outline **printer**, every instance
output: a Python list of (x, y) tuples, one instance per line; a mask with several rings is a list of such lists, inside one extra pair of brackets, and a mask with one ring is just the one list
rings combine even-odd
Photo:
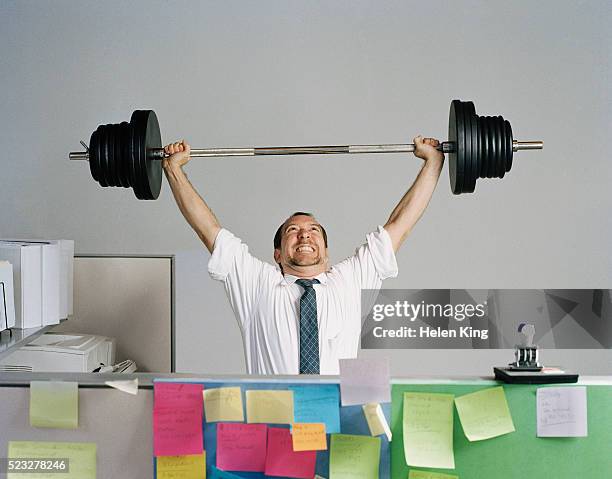
[(50, 332), (41, 335), (26, 345), (17, 349), (12, 353), (0, 360), (0, 371), (58, 372), (91, 372), (100, 367), (113, 365), (115, 360), (115, 338), (85, 334), (71, 333), (56, 333)]

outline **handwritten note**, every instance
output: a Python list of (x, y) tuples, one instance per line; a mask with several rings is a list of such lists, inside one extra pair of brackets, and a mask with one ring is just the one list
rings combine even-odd
[(220, 388), (213, 388), (204, 390), (204, 405), (206, 422), (218, 422), (222, 421), (227, 422), (235, 421), (244, 422), (244, 415), (241, 391), (241, 387), (222, 387)]
[[(57, 459), (64, 458), (69, 460), (69, 470), (68, 474), (46, 473), (36, 474), (35, 476), (40, 479), (56, 479), (60, 477), (67, 479), (96, 479), (96, 444), (92, 443), (39, 442), (21, 441), (9, 441), (8, 446), (8, 458), (14, 459), (19, 458), (36, 458)], [(28, 476), (33, 478), (34, 474), (12, 473), (8, 473), (7, 479), (22, 479)]]
[(78, 426), (78, 384), (75, 382), (33, 381), (30, 384), (30, 425), (34, 427), (70, 429), (76, 429)]
[(408, 392), (404, 394), (403, 417), (403, 434), (406, 465), (421, 467), (454, 468), (453, 433), (453, 395), (447, 394)]
[(289, 390), (246, 390), (247, 414), (247, 423), (253, 423), (290, 424), (294, 422), (293, 392)]
[(217, 423), (217, 455), (216, 466), (220, 469), (226, 471), (264, 472), (266, 460), (267, 426), (263, 424)]
[(479, 391), (456, 398), (455, 402), (460, 420), (465, 434), (468, 440), (473, 441), (483, 440), (495, 437), (515, 431), (503, 387), (490, 388)]
[(325, 423), (294, 423), (292, 427), (293, 451), (308, 451), (327, 450), (327, 445)]
[(537, 437), (587, 437), (588, 433), (587, 418), (587, 396), (586, 387), (581, 386), (573, 387), (549, 387), (537, 389)]
[(154, 433), (154, 456), (170, 456), (197, 455), (203, 453), (203, 442), (202, 419), (203, 412), (202, 385), (196, 384), (164, 383), (154, 383), (153, 429)]
[(411, 469), (409, 472), (408, 479), (459, 479), (459, 476), (455, 475), (440, 473), (436, 472), (424, 471)]
[(210, 472), (209, 479), (242, 479), (241, 477), (232, 473), (225, 471), (223, 471), (214, 466), (210, 466)]
[(156, 479), (206, 479), (206, 462), (205, 453), (197, 455), (173, 456), (163, 456), (157, 458), (156, 467)]
[(265, 474), (269, 476), (280, 476), (305, 479), (311, 479), (315, 473), (316, 451), (306, 451), (296, 452), (293, 450), (292, 439), (289, 429), (270, 427), (268, 430), (268, 438), (267, 453), (265, 467)]
[(322, 385), (300, 386), (290, 387), (293, 392), (295, 416), (295, 422), (306, 423), (325, 423), (326, 431), (328, 434), (340, 432), (340, 393), (338, 385)]
[(355, 359), (339, 359), (341, 391), (341, 400), (343, 406), (354, 405), (360, 405), (372, 402), (377, 403), (386, 402), (390, 402), (390, 390), (389, 363), (388, 358), (380, 359), (366, 359), (359, 358)]
[(335, 479), (379, 479), (379, 474), (380, 452), (381, 442), (379, 438), (356, 435), (332, 434), (330, 448), (330, 461), (329, 476)]
[(362, 406), (366, 420), (372, 436), (378, 436), (384, 434), (389, 442), (392, 440), (392, 434), (386, 418), (380, 404), (378, 403), (369, 403)]

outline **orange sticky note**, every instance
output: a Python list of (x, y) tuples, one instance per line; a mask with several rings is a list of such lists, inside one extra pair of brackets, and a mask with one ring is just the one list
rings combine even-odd
[(308, 451), (327, 450), (326, 431), (324, 423), (294, 423), (292, 427), (293, 451)]

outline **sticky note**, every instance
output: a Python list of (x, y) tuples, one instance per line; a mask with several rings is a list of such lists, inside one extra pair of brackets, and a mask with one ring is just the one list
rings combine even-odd
[(129, 380), (105, 381), (105, 384), (120, 391), (133, 395), (137, 395), (138, 391), (138, 378), (134, 378), (136, 379)]
[[(35, 458), (58, 459), (64, 458), (69, 460), (69, 472), (66, 474), (48, 473), (36, 474), (35, 476), (40, 479), (56, 479), (60, 477), (67, 479), (96, 479), (96, 444), (92, 443), (45, 442), (17, 441), (9, 441), (8, 446), (8, 458), (14, 459), (19, 458)], [(29, 476), (33, 477), (34, 475), (19, 473), (8, 473), (7, 479), (22, 479)]]
[(587, 418), (587, 397), (586, 386), (574, 386), (572, 387), (549, 387), (537, 389), (537, 437), (587, 437), (588, 433)]
[(455, 398), (455, 403), (464, 432), (469, 441), (474, 441), (483, 440), (495, 437), (515, 431), (503, 388), (501, 387), (490, 388), (479, 391)]
[(381, 406), (379, 403), (369, 403), (362, 406), (366, 420), (372, 436), (377, 436), (385, 434), (388, 440), (391, 441), (392, 437), (391, 431)]
[(326, 432), (328, 434), (341, 432), (340, 425), (340, 391), (338, 385), (313, 385), (307, 386), (295, 386), (290, 388), (293, 392), (294, 410), (295, 422), (306, 423), (325, 423)]
[(293, 423), (291, 434), (293, 442), (293, 451), (309, 451), (326, 450), (327, 448), (326, 431), (324, 423)]
[(263, 424), (217, 423), (217, 450), (216, 467), (225, 471), (264, 472), (266, 459), (267, 426)]
[(201, 454), (197, 455), (171, 456), (162, 456), (157, 458), (156, 463), (156, 479), (206, 479), (206, 466), (205, 451)]
[(268, 439), (267, 452), (265, 466), (265, 474), (269, 476), (280, 476), (305, 479), (311, 479), (315, 473), (316, 455), (316, 451), (305, 451), (295, 452), (293, 448), (291, 434), (289, 429), (281, 428), (274, 428), (270, 427), (268, 430)]
[(209, 479), (242, 479), (241, 477), (230, 472), (224, 471), (221, 470), (214, 466), (210, 466), (210, 472)]
[(78, 428), (78, 384), (74, 382), (38, 381), (32, 381), (30, 384), (30, 425), (34, 427), (72, 429)]
[(403, 429), (404, 449), (406, 464), (411, 466), (454, 469), (453, 434), (453, 395), (449, 394), (406, 392), (404, 396), (403, 415)]
[(204, 390), (204, 406), (206, 422), (226, 422), (235, 421), (244, 422), (244, 417), (241, 387), (221, 387), (219, 388), (212, 388)]
[(334, 479), (379, 479), (379, 474), (380, 453), (381, 443), (380, 438), (359, 435), (331, 434), (329, 476)]
[(247, 423), (254, 423), (290, 424), (294, 422), (293, 396), (293, 392), (289, 390), (246, 390), (247, 414)]
[(411, 469), (409, 472), (408, 479), (459, 479), (459, 476), (455, 475), (448, 474), (435, 472), (425, 471)]
[(193, 407), (202, 406), (203, 400), (202, 391), (204, 387), (200, 384), (170, 383), (158, 382), (154, 382), (154, 407), (166, 407), (170, 406), (177, 407)]
[(155, 456), (197, 455), (203, 453), (203, 437), (201, 408), (178, 409), (171, 407), (155, 407), (153, 413), (154, 451)]
[(377, 403), (386, 402), (390, 402), (390, 388), (389, 365), (388, 358), (380, 359), (366, 359), (359, 358), (355, 359), (339, 359), (340, 374), (341, 400), (343, 406), (354, 405), (362, 405), (372, 402)]

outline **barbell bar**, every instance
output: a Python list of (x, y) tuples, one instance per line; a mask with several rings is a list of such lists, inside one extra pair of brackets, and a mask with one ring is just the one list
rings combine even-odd
[[(85, 152), (69, 152), (69, 160), (88, 160), (92, 177), (103, 187), (132, 187), (137, 199), (158, 199), (162, 181), (162, 159), (168, 156), (162, 147), (158, 118), (153, 110), (135, 110), (129, 122), (101, 125), (91, 135), (89, 145)], [(441, 142), (437, 149), (448, 154), (450, 184), (453, 194), (473, 192), (478, 178), (502, 178), (512, 167), (513, 153), (522, 150), (543, 149), (543, 141), (518, 141), (513, 138), (510, 123), (501, 116), (477, 116), (473, 102), (454, 100), (450, 104), (448, 141)], [(378, 144), (366, 145), (302, 146), (191, 149), (191, 157), (264, 156), (268, 155), (402, 153), (415, 151), (415, 144)]]

